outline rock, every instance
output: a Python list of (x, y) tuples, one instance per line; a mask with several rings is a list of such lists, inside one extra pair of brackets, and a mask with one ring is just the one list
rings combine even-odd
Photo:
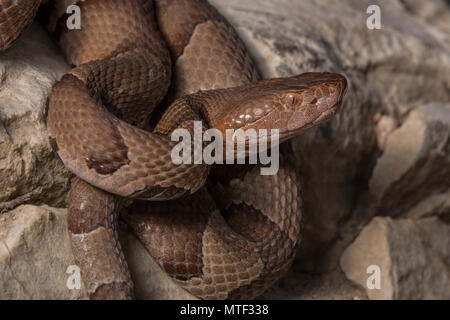
[(385, 151), (378, 160), (369, 184), (369, 192), (377, 198), (378, 212), (385, 215), (395, 216), (410, 208), (428, 195), (437, 194), (450, 190), (450, 104), (436, 103), (430, 103), (417, 108), (410, 113), (404, 123), (388, 137)]
[(386, 150), (385, 149), (387, 140), (391, 133), (396, 129), (396, 125), (397, 125), (395, 120), (393, 117), (377, 114), (374, 119), (376, 127), (377, 140), (378, 148), (382, 151)]
[(445, 193), (441, 193), (432, 195), (425, 199), (408, 211), (402, 214), (401, 217), (407, 218), (418, 219), (426, 217), (434, 216), (438, 216), (442, 220), (448, 223), (450, 222), (450, 192)]
[(53, 84), (70, 68), (41, 26), (35, 22), (13, 45), (10, 49), (0, 53), (0, 199), (0, 212), (11, 209), (23, 203), (44, 203), (56, 206), (62, 206), (70, 183), (70, 175), (62, 163), (55, 155), (50, 144), (46, 128), (46, 108)]
[(448, 8), (448, 0), (446, 4), (445, 0), (424, 1), (416, 0), (404, 0), (403, 3), (406, 9), (411, 12), (411, 13), (420, 17), (429, 23), (437, 25), (442, 28), (446, 28), (450, 33), (450, 26), (448, 22), (449, 15)]
[(66, 273), (68, 267), (75, 264), (71, 249), (66, 220), (66, 210), (52, 208), (45, 206), (40, 207), (28, 205), (23, 205), (0, 216), (0, 299), (78, 299), (87, 298), (84, 288), (70, 290), (67, 286), (67, 282), (70, 275)]
[[(67, 227), (67, 214), (66, 209), (60, 209), (43, 206), (23, 205), (0, 216), (0, 299), (87, 299), (88, 296), (82, 283), (80, 289), (69, 289), (66, 284), (73, 271), (68, 270), (69, 266), (76, 266), (70, 243), (70, 238)], [(163, 272), (138, 240), (130, 233), (122, 231), (120, 235), (121, 243), (134, 280), (136, 297), (140, 299), (182, 299), (190, 300), (197, 299), (178, 286)]]
[(309, 300), (313, 299), (324, 300), (367, 300), (367, 296), (364, 290), (360, 288), (347, 279), (341, 270), (337, 269), (325, 274), (312, 274), (304, 273), (300, 270), (293, 269), (273, 287), (268, 290), (260, 299), (281, 300)]
[[(346, 249), (341, 258), (340, 265), (347, 277), (365, 289), (369, 299), (450, 299), (450, 277), (448, 273), (448, 267), (450, 263), (450, 225), (444, 223), (435, 217), (415, 221), (410, 219), (393, 220), (388, 217), (375, 217), (362, 231), (353, 243)], [(369, 289), (367, 283), (373, 272), (367, 273), (368, 267), (374, 265), (378, 266), (380, 271), (380, 288)]]

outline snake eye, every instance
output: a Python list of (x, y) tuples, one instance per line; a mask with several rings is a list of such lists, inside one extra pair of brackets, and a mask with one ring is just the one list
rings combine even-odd
[(302, 96), (296, 93), (288, 93), (284, 95), (282, 99), (284, 104), (287, 106), (294, 107), (300, 105), (302, 102)]

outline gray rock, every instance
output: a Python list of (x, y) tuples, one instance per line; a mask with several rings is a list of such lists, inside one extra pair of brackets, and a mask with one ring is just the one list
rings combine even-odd
[[(0, 216), (0, 299), (87, 299), (88, 296), (82, 282), (80, 289), (69, 289), (67, 284), (72, 273), (68, 268), (75, 265), (70, 243), (70, 238), (67, 227), (67, 209), (59, 209), (43, 206), (23, 205)], [(183, 289), (179, 287), (165, 274), (151, 257), (141, 243), (130, 233), (123, 231), (120, 235), (121, 242), (135, 285), (135, 291), (137, 299), (184, 299), (191, 300), (196, 299)]]
[(381, 214), (393, 216), (400, 214), (413, 206), (429, 195), (438, 194), (450, 190), (450, 104), (436, 103), (430, 103), (414, 109), (408, 116), (402, 125), (387, 138), (385, 151), (378, 160), (369, 184), (370, 193), (377, 198), (377, 211)]
[(0, 216), (0, 299), (81, 299), (87, 297), (83, 286), (79, 289), (69, 289), (67, 285), (70, 274), (65, 273), (71, 265), (75, 264), (71, 249), (66, 219), (66, 210), (52, 208), (45, 206), (39, 207), (28, 205), (23, 205)]
[(0, 199), (0, 212), (8, 210), (24, 203), (46, 203), (50, 205), (63, 206), (65, 195), (70, 185), (70, 175), (62, 163), (55, 155), (50, 144), (46, 128), (46, 106), (53, 85), (69, 68), (58, 50), (52, 43), (49, 37), (38, 24), (34, 23), (9, 49), (4, 52), (0, 53)]
[(402, 214), (401, 217), (414, 219), (418, 219), (433, 216), (438, 216), (442, 220), (448, 223), (450, 222), (450, 191), (445, 193), (434, 194), (427, 198), (423, 200), (415, 206), (408, 211)]
[(403, 3), (406, 9), (413, 14), (418, 16), (426, 21), (431, 24), (435, 24), (441, 28), (446, 28), (450, 33), (450, 26), (448, 22), (449, 13), (448, 12), (448, 7), (449, 3), (444, 0), (425, 1), (415, 0), (404, 0)]
[[(375, 217), (362, 231), (356, 239), (346, 250), (341, 257), (340, 264), (347, 277), (365, 289), (369, 299), (450, 299), (450, 278), (448, 272), (448, 268), (450, 261), (450, 225), (444, 223), (435, 217), (416, 221), (408, 219), (393, 220), (388, 217)], [(374, 273), (367, 268), (373, 265), (378, 266), (380, 271), (380, 288), (369, 288), (368, 282), (372, 283), (368, 278)]]
[(313, 299), (328, 300), (366, 300), (367, 298), (365, 291), (355, 284), (348, 280), (339, 268), (325, 274), (313, 274), (305, 273), (300, 270), (293, 269), (273, 287), (268, 290), (260, 299), (281, 300), (309, 300)]

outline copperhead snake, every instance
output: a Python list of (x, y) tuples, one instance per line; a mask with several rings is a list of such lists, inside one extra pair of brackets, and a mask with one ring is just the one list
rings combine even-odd
[[(301, 234), (301, 209), (300, 186), (289, 147), (283, 144), (278, 173), (271, 176), (260, 175), (259, 165), (240, 165), (174, 164), (169, 155), (176, 142), (171, 141), (170, 135), (175, 129), (183, 128), (192, 133), (194, 121), (202, 121), (203, 130), (214, 127), (225, 134), (225, 129), (279, 129), (281, 143), (330, 118), (339, 111), (347, 86), (346, 79), (337, 73), (308, 73), (286, 78), (260, 80), (254, 64), (241, 39), (221, 14), (205, 0), (96, 0), (62, 0), (55, 3), (48, 24), (68, 62), (75, 67), (54, 86), (48, 112), (47, 127), (57, 153), (68, 169), (77, 176), (68, 197), (68, 222), (74, 254), (91, 299), (128, 299), (134, 297), (133, 284), (118, 238), (118, 211), (122, 207), (122, 217), (164, 271), (180, 286), (201, 299), (246, 299), (258, 297), (290, 268)], [(34, 18), (42, 0), (0, 0), (0, 50), (6, 50)], [(65, 27), (67, 7), (74, 3), (81, 8), (82, 26), (81, 30), (69, 30)], [(149, 132), (149, 118), (155, 119), (156, 126)], [(140, 199), (125, 207), (129, 198)], [(159, 118), (154, 108), (164, 110)]]

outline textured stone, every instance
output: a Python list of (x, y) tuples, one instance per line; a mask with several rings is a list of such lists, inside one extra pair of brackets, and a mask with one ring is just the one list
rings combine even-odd
[(413, 14), (418, 16), (426, 21), (431, 24), (435, 24), (440, 27), (447, 29), (450, 33), (450, 26), (448, 22), (449, 13), (448, 10), (448, 1), (444, 0), (425, 1), (415, 0), (404, 0), (403, 3), (406, 9)]
[(380, 115), (381, 114), (376, 114), (374, 120), (376, 127), (377, 140), (378, 148), (382, 151), (384, 151), (386, 146), (387, 140), (390, 135), (396, 128), (397, 123), (396, 122), (393, 117)]
[(430, 103), (414, 109), (408, 116), (402, 125), (387, 138), (385, 151), (378, 160), (369, 183), (370, 193), (378, 199), (378, 210), (381, 214), (393, 216), (405, 211), (428, 195), (438, 194), (450, 189), (450, 104), (436, 103)]
[(46, 106), (53, 84), (70, 68), (42, 28), (36, 22), (7, 50), (0, 53), (0, 205), (0, 212), (11, 209), (23, 203), (45, 203), (59, 206), (64, 204), (64, 198), (70, 184), (70, 175), (60, 160), (55, 156), (48, 138), (46, 127)]
[(66, 220), (66, 210), (52, 208), (45, 206), (39, 207), (28, 205), (23, 205), (0, 216), (0, 299), (78, 299), (87, 297), (83, 287), (79, 290), (67, 288), (67, 282), (70, 275), (66, 273), (69, 266), (74, 265), (74, 258), (72, 254)]
[[(391, 218), (375, 217), (362, 231), (356, 239), (346, 250), (341, 257), (340, 264), (347, 277), (365, 289), (370, 299), (450, 299), (450, 277), (447, 269), (450, 264), (450, 225), (444, 223), (435, 217), (415, 221), (410, 219), (391, 220)], [(380, 267), (380, 289), (368, 289), (367, 280), (371, 274), (367, 274), (367, 268), (372, 265)]]
[[(69, 290), (66, 284), (70, 276), (67, 272), (69, 266), (75, 265), (70, 242), (70, 238), (67, 227), (67, 214), (66, 209), (59, 209), (43, 206), (23, 205), (0, 216), (0, 299), (88, 299), (83, 283), (80, 290), (73, 289)], [(137, 299), (196, 299), (191, 295), (179, 287), (165, 274), (147, 252), (143, 246), (133, 235), (125, 231), (120, 233), (120, 238), (135, 285), (135, 291)]]
[(260, 299), (283, 300), (309, 300), (313, 299), (326, 300), (366, 300), (367, 296), (364, 290), (347, 279), (342, 271), (338, 269), (332, 271), (326, 274), (311, 274), (305, 273), (300, 270), (294, 268), (273, 287), (264, 294)]
[(408, 211), (400, 215), (405, 218), (419, 219), (424, 217), (437, 216), (448, 223), (450, 222), (450, 191), (446, 193), (442, 193), (434, 194), (418, 203), (417, 205), (413, 207)]

